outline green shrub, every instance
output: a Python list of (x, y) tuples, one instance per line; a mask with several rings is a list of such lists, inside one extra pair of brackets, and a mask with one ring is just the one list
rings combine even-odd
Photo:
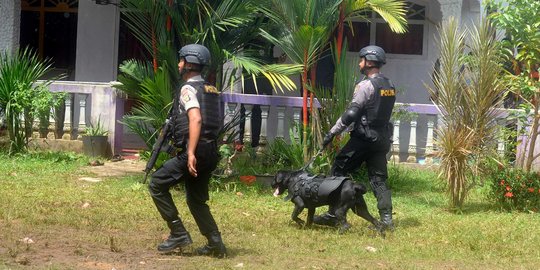
[(539, 212), (540, 206), (540, 176), (536, 173), (532, 172), (528, 173), (521, 169), (500, 167), (492, 172), (490, 179), (490, 182), (492, 187), (491, 194), (492, 198), (504, 209), (509, 210), (517, 210), (524, 211)]

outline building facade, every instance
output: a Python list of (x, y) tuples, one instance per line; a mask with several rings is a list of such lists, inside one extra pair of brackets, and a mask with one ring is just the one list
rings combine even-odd
[[(107, 82), (116, 80), (119, 62), (130, 55), (126, 51), (125, 34), (121, 32), (120, 11), (116, 5), (98, 5), (95, 0), (1, 0), (0, 5), (0, 51), (9, 50), (27, 46), (34, 47), (42, 56), (53, 57), (55, 68), (60, 72), (67, 74), (65, 80), (91, 82)], [(467, 26), (477, 20), (481, 14), (480, 0), (409, 0), (409, 32), (404, 35), (391, 35), (384, 22), (376, 16), (371, 17), (370, 22), (355, 22), (355, 32), (363, 33), (359, 35), (349, 35), (350, 51), (355, 51), (364, 44), (376, 44), (386, 49), (388, 53), (388, 63), (385, 68), (385, 73), (394, 79), (396, 85), (405, 90), (406, 95), (401, 95), (398, 100), (402, 102), (429, 103), (429, 99), (423, 83), (430, 81), (430, 72), (438, 54), (435, 44), (437, 33), (437, 25), (446, 18), (453, 16)], [(350, 53), (351, 60), (358, 56), (354, 53)]]
[[(28, 46), (36, 50), (43, 57), (53, 58), (55, 71), (59, 74), (68, 74), (61, 80), (98, 84), (117, 80), (119, 62), (140, 55), (142, 50), (133, 44), (134, 37), (129, 34), (121, 19), (120, 9), (116, 4), (116, 0), (0, 0), (0, 51), (13, 51), (18, 48)], [(444, 20), (452, 16), (458, 19), (465, 26), (477, 22), (483, 12), (480, 0), (407, 0), (409, 30), (406, 34), (398, 35), (391, 32), (385, 22), (375, 14), (365, 14), (370, 19), (352, 21), (353, 30), (348, 29), (346, 33), (349, 44), (349, 61), (358, 62), (358, 50), (365, 45), (374, 44), (381, 46), (387, 51), (387, 64), (382, 71), (392, 79), (401, 93), (398, 97), (398, 102), (409, 103), (431, 103), (425, 85), (431, 83), (431, 72), (439, 53), (436, 46), (437, 26)], [(299, 96), (299, 91), (280, 93), (274, 95)], [(274, 49), (274, 57), (281, 57), (280, 49)], [(274, 117), (275, 112), (271, 111), (268, 118)], [(118, 125), (113, 119), (109, 126)], [(299, 75), (294, 80), (300, 85)], [(419, 128), (418, 133), (428, 132)], [(73, 105), (77, 102), (75, 94)], [(111, 115), (122, 113), (114, 111)]]

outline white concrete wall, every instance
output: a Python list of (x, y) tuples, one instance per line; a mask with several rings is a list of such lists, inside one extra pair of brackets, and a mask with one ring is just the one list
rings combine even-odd
[[(431, 85), (431, 75), (434, 63), (439, 56), (439, 52), (436, 46), (436, 41), (438, 37), (438, 32), (437, 28), (444, 18), (451, 16), (455, 17), (462, 21), (463, 25), (468, 26), (477, 21), (480, 15), (480, 0), (413, 0), (413, 2), (423, 5), (427, 7), (426, 20), (425, 40), (424, 44), (425, 48), (424, 54), (420, 56), (416, 55), (403, 55), (387, 54), (387, 64), (383, 67), (382, 72), (389, 77), (400, 91), (398, 98), (398, 102), (409, 103), (430, 103), (428, 91), (425, 86), (426, 84)], [(301, 92), (297, 91), (278, 93), (276, 95), (293, 96), (299, 96)], [(359, 60), (356, 52), (349, 52), (349, 61), (357, 62)], [(300, 76), (292, 76), (292, 78), (300, 88)], [(281, 51), (277, 48), (274, 56), (279, 56)], [(358, 77), (360, 72), (356, 70)]]
[(20, 9), (21, 5), (20, 0), (0, 0), (0, 52), (8, 51), (12, 51), (18, 48), (19, 44), (20, 29)]
[(467, 29), (472, 29), (472, 27), (476, 25), (477, 26), (480, 19), (481, 13), (481, 6), (478, 0), (463, 0), (462, 9), (461, 22), (463, 26), (469, 28)]
[(80, 0), (78, 11), (77, 42), (75, 81), (109, 82), (115, 80), (117, 76), (118, 62), (119, 17), (120, 17), (118, 6), (110, 5), (98, 5), (94, 2), (89, 0)]

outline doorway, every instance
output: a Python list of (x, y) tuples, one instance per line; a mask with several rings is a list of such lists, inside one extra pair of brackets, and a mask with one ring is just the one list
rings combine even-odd
[(53, 62), (53, 70), (48, 74), (47, 78), (54, 78), (62, 74), (65, 76), (62, 80), (74, 80), (75, 70), (76, 45), (77, 35), (78, 0), (21, 0), (20, 48), (29, 47), (36, 50), (41, 59), (51, 58)]

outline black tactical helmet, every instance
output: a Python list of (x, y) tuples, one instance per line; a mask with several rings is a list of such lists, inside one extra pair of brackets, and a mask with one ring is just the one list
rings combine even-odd
[(184, 58), (186, 62), (191, 63), (202, 65), (204, 66), (209, 65), (211, 57), (210, 54), (209, 50), (204, 46), (199, 44), (188, 44), (180, 49), (179, 54), (180, 58)]
[(373, 45), (372, 45), (362, 48), (359, 53), (361, 59), (363, 56), (367, 60), (381, 63), (382, 64), (386, 64), (386, 59), (385, 52), (381, 47)]

